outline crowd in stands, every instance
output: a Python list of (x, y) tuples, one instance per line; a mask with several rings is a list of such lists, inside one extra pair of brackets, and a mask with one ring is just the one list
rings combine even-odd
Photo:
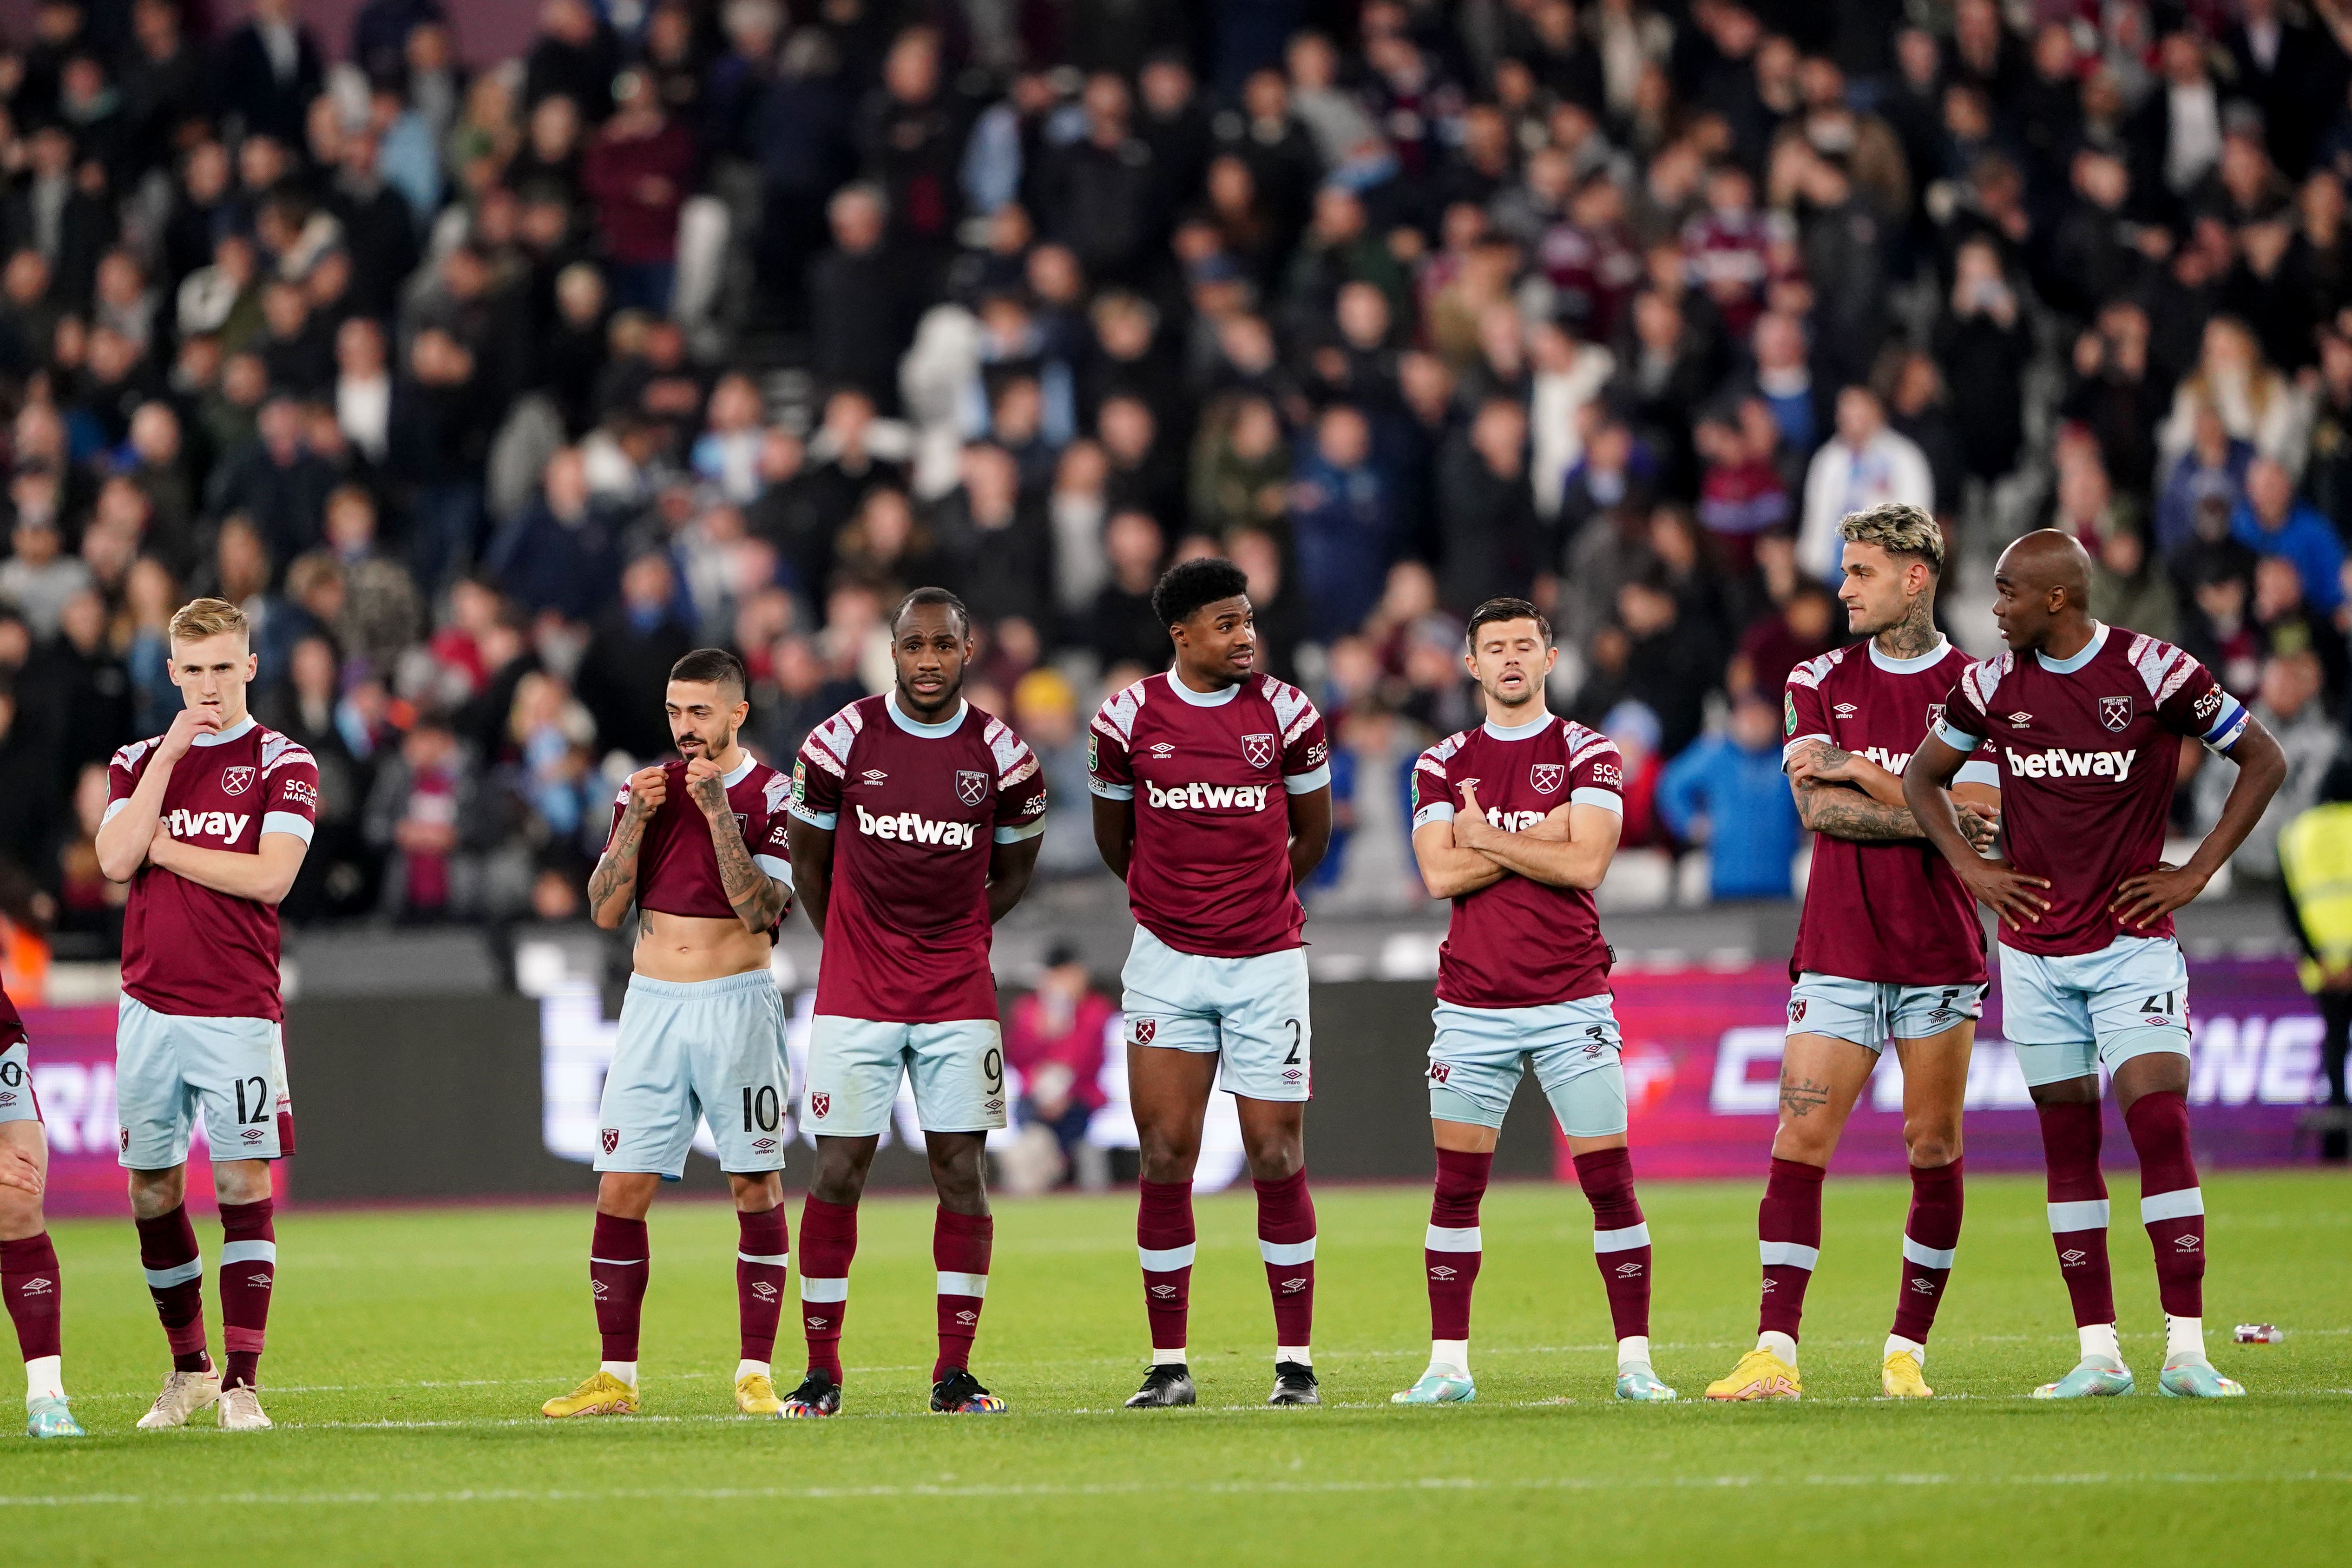
[[(1845, 640), (1832, 591), (1842, 514), (1891, 497), (1929, 507), (1948, 528), (1947, 612), (1964, 645), (1990, 652), (1988, 562), (2027, 527), (2066, 528), (2096, 561), (2096, 614), (2183, 643), (2252, 700), (2295, 763), (2275, 818), (2307, 801), (2337, 747), (2351, 682), (2344, 570), (2352, 501), (2352, 0), (546, 0), (522, 58), (469, 60), (467, 6), (372, 0), (332, 38), (281, 0), (40, 0), (0, 59), (0, 919), (103, 952), (121, 915), (91, 848), (110, 751), (168, 724), (164, 622), (199, 592), (237, 601), (256, 623), (257, 712), (319, 758), (321, 818), (289, 920), (568, 918), (606, 829), (616, 775), (666, 752), (665, 672), (695, 645), (733, 646), (752, 671), (751, 744), (778, 760), (839, 704), (887, 684), (887, 611), (912, 585), (952, 586), (976, 614), (972, 698), (1012, 720), (1043, 758), (1055, 800), (1041, 874), (1099, 875), (1087, 825), (1084, 725), (1100, 694), (1164, 663), (1148, 591), (1172, 559), (1221, 551), (1248, 573), (1268, 670), (1304, 685), (1332, 718), (1342, 832), (1314, 897), (1331, 911), (1403, 912), (1417, 903), (1402, 799), (1414, 753), (1477, 716), (1458, 662), (1464, 613), (1491, 594), (1532, 596), (1558, 628), (1555, 706), (1614, 736), (1628, 758), (1628, 846), (1709, 852), (1716, 897), (1785, 897), (1801, 836), (1778, 768), (1780, 690), (1790, 667)], [(2217, 810), (2228, 767), (2210, 763), (2180, 791), (2183, 829)]]

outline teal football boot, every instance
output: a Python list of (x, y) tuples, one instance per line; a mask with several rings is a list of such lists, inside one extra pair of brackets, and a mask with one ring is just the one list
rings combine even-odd
[(1472, 1376), (1433, 1368), (1423, 1374), (1412, 1387), (1391, 1395), (1391, 1403), (1397, 1405), (1432, 1405), (1475, 1402), (1476, 1393)]
[(2058, 1382), (2042, 1385), (2033, 1390), (2032, 1397), (2042, 1399), (2065, 1399), (2130, 1395), (2136, 1386), (2129, 1368), (2084, 1361)]

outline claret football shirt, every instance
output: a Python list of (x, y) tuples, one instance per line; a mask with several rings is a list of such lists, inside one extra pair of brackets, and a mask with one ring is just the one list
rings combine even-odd
[[(131, 880), (123, 928), (123, 991), (156, 1012), (181, 1016), (281, 1019), (278, 915), (274, 905), (215, 891), (153, 864), (142, 864)], [(308, 749), (248, 716), (222, 732), (199, 736), (170, 771), (159, 822), (173, 839), (207, 850), (257, 854), (262, 836), (280, 832), (310, 842), (318, 809), (319, 772)], [(153, 759), (160, 737), (126, 745), (115, 753), (109, 769), (108, 821), (125, 807)]]
[(2003, 923), (2001, 941), (2021, 951), (2049, 956), (2101, 951), (2119, 936), (2170, 936), (2170, 917), (2144, 927), (2124, 927), (2106, 908), (2124, 879), (2158, 866), (2182, 737), (2195, 737), (2215, 752), (2226, 752), (2242, 737), (2251, 716), (2197, 659), (2158, 639), (2096, 624), (2091, 643), (2065, 660), (2008, 652), (1968, 667), (1951, 691), (1937, 733), (1962, 751), (1985, 751), (2000, 767), (2008, 859), (2021, 871), (2048, 879), (2050, 907), (2038, 921), (2021, 928)]
[[(684, 758), (663, 764), (666, 784), (663, 800), (646, 823), (637, 860), (636, 901), (641, 909), (695, 917), (735, 919), (720, 874), (708, 820), (688, 795)], [(785, 825), (790, 783), (785, 776), (746, 754), (734, 769), (721, 777), (730, 808), (756, 867), (789, 889), (792, 879)], [(634, 788), (625, 780), (615, 799), (607, 848), (625, 814)]]
[(1303, 946), (1304, 911), (1290, 876), (1288, 797), (1326, 788), (1329, 782), (1328, 747), (1322, 717), (1304, 693), (1273, 677), (1256, 674), (1212, 695), (1192, 691), (1171, 671), (1148, 677), (1107, 698), (1090, 724), (1088, 787), (1097, 797), (1134, 801), (1134, 848), (1127, 879), (1136, 921), (1177, 952), (1216, 957), (1251, 956)]

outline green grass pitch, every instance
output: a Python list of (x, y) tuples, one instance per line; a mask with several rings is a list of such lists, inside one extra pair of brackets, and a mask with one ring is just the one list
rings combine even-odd
[[(1400, 1186), (1318, 1192), (1318, 1410), (1266, 1410), (1272, 1324), (1247, 1196), (1203, 1198), (1192, 1328), (1200, 1409), (1144, 1414), (1118, 1409), (1142, 1370), (1130, 1197), (1003, 1203), (978, 1370), (1013, 1406), (1004, 1417), (921, 1415), (932, 1343), (929, 1202), (868, 1202), (847, 1321), (848, 1409), (831, 1423), (750, 1422), (732, 1414), (734, 1224), (723, 1206), (656, 1207), (641, 1417), (547, 1423), (535, 1409), (595, 1365), (584, 1262), (588, 1206), (287, 1216), (265, 1380), (274, 1434), (133, 1433), (164, 1363), (127, 1222), (64, 1225), (68, 1381), (90, 1439), (42, 1445), (0, 1437), (0, 1562), (30, 1563), (2342, 1563), (2352, 1517), (2352, 1182), (2313, 1175), (2218, 1176), (2206, 1183), (2215, 1270), (2208, 1296), (2214, 1360), (2249, 1387), (2246, 1400), (2199, 1405), (2154, 1396), (2161, 1324), (2128, 1176), (2116, 1185), (2117, 1291), (2140, 1396), (2062, 1407), (2021, 1397), (2074, 1359), (2035, 1179), (1979, 1179), (1928, 1372), (1942, 1398), (1902, 1406), (1874, 1399), (1876, 1354), (1890, 1315), (1905, 1189), (1895, 1181), (1831, 1180), (1822, 1268), (1810, 1291), (1802, 1406), (1710, 1407), (1696, 1396), (1752, 1341), (1755, 1186), (1651, 1184), (1643, 1194), (1656, 1244), (1655, 1361), (1686, 1398), (1672, 1407), (1619, 1406), (1586, 1206), (1572, 1187), (1502, 1186), (1488, 1196), (1474, 1346), (1479, 1404), (1409, 1411), (1386, 1403), (1421, 1370), (1427, 1330), (1420, 1251), (1427, 1193)], [(2284, 1345), (2232, 1346), (2237, 1320), (2283, 1324)], [(779, 1370), (799, 1365), (791, 1313)]]

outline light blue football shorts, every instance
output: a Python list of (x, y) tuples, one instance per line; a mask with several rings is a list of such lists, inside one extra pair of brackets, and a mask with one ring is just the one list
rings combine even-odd
[(820, 1136), (876, 1136), (886, 1131), (903, 1074), (910, 1082), (920, 1126), (928, 1132), (977, 1134), (1007, 1126), (1004, 1062), (999, 1022), (992, 1019), (909, 1023), (821, 1015), (814, 1017), (807, 1058), (803, 1126)]
[(1312, 1069), (1307, 967), (1303, 946), (1244, 957), (1214, 957), (1177, 952), (1139, 925), (1121, 976), (1129, 1043), (1220, 1055), (1220, 1086), (1237, 1096), (1273, 1102), (1303, 1102), (1311, 1098)]
[(1500, 1128), (1527, 1066), (1530, 1063), (1564, 1133), (1578, 1138), (1623, 1134), (1628, 1124), (1620, 1033), (1611, 997), (1606, 993), (1564, 1002), (1514, 1009), (1477, 1009), (1440, 1002), (1433, 1013), (1435, 1030), (1427, 1069), (1432, 1119)]
[(613, 1060), (603, 1090), (596, 1170), (681, 1177), (698, 1120), (707, 1121), (725, 1172), (757, 1175), (784, 1168), (785, 1010), (773, 977), (762, 969), (706, 981), (672, 983), (633, 975), (623, 1003)]
[(41, 1118), (32, 1082), (28, 1043), (20, 1037), (0, 1051), (0, 1123), (22, 1121), (39, 1122)]
[(1805, 970), (1792, 988), (1788, 1009), (1787, 1035), (1813, 1034), (1846, 1040), (1878, 1053), (1886, 1040), (1917, 1040), (1941, 1034), (1965, 1020), (1980, 1018), (1987, 987), (1981, 983), (1934, 986), (1858, 980)]
[(2188, 971), (2179, 945), (2173, 938), (2117, 936), (2105, 948), (2088, 954), (2053, 956), (2029, 954), (2000, 946), (2004, 1033), (2013, 1045), (2027, 1084), (2038, 1085), (2094, 1075), (2102, 1063), (2110, 1074), (2133, 1057), (2158, 1052), (2189, 1053)]
[(133, 1170), (168, 1170), (187, 1162), (194, 1114), (201, 1110), (212, 1160), (277, 1159), (294, 1152), (292, 1113), (279, 1022), (263, 1018), (216, 1018), (159, 1013), (125, 993), (118, 1000), (116, 1083), (120, 1166)]

